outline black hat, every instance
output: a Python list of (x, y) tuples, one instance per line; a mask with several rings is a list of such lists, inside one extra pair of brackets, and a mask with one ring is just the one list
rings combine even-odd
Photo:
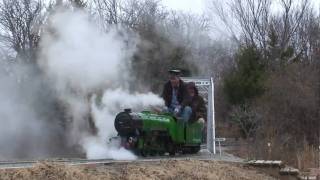
[(177, 76), (181, 74), (181, 70), (176, 69), (173, 69), (168, 71), (171, 75), (176, 75)]

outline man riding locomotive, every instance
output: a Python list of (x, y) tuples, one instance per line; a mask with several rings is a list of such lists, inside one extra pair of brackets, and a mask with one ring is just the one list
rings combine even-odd
[(203, 99), (199, 94), (197, 88), (193, 82), (186, 83), (180, 78), (181, 72), (180, 70), (169, 70), (169, 81), (165, 83), (163, 90), (162, 97), (165, 101), (166, 111), (173, 114), (177, 117), (182, 119), (185, 123), (198, 121), (204, 123), (206, 115), (206, 110), (205, 103)]
[(118, 113), (115, 119), (115, 127), (121, 140), (121, 146), (135, 153), (143, 156), (168, 153), (173, 156), (176, 152), (183, 153), (196, 153), (200, 150), (204, 135), (204, 126), (206, 114), (206, 108), (203, 98), (198, 94), (198, 90), (193, 82), (189, 83), (183, 82), (180, 77), (181, 71), (179, 70), (169, 70), (170, 77), (169, 80), (164, 86), (162, 96), (165, 102), (166, 109), (162, 112), (143, 111), (141, 112), (133, 112), (129, 109), (127, 109), (122, 112)]

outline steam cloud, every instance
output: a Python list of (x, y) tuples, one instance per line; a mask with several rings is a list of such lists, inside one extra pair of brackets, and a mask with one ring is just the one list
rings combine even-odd
[(88, 158), (136, 159), (133, 154), (112, 144), (106, 144), (109, 138), (117, 135), (113, 125), (116, 114), (126, 108), (131, 108), (138, 111), (147, 109), (151, 106), (159, 106), (163, 105), (162, 99), (151, 93), (143, 94), (130, 92), (127, 87), (130, 76), (128, 68), (139, 39), (135, 34), (119, 27), (110, 26), (107, 31), (100, 29), (92, 18), (83, 11), (62, 9), (49, 17), (48, 24), (44, 29), (40, 44), (40, 51), (38, 55), (38, 66), (33, 66), (20, 63), (9, 65), (0, 60), (0, 155), (0, 159), (43, 158), (65, 156), (67, 151), (72, 154), (74, 147), (80, 146)]
[[(154, 94), (131, 94), (125, 89), (128, 76), (126, 69), (135, 50), (135, 46), (138, 40), (135, 36), (129, 35), (118, 27), (110, 27), (106, 33), (97, 27), (85, 12), (81, 11), (63, 11), (57, 13), (51, 17), (47, 32), (43, 38), (41, 44), (41, 54), (42, 60), (40, 65), (54, 83), (60, 101), (65, 105), (67, 115), (72, 123), (69, 128), (69, 144), (73, 145), (80, 144), (85, 151), (88, 158), (135, 159), (133, 155), (123, 149), (107, 146), (107, 140), (111, 137), (117, 135), (113, 126), (115, 115), (125, 108), (139, 107), (139, 110), (155, 105), (159, 105), (163, 104), (162, 100)], [(94, 136), (94, 133), (90, 133), (90, 126), (89, 122), (90, 114), (98, 132)], [(108, 89), (100, 96), (96, 94), (105, 89)]]
[(88, 158), (92, 159), (96, 159), (100, 158), (107, 157), (114, 159), (122, 160), (127, 159), (136, 159), (133, 155), (127, 151), (123, 149), (117, 149), (117, 144), (112, 144), (108, 147), (105, 147), (106, 141), (108, 139), (116, 134), (115, 130), (113, 126), (113, 120), (116, 114), (126, 108), (130, 108), (136, 111), (140, 111), (145, 109), (151, 106), (162, 106), (164, 101), (157, 96), (151, 93), (145, 94), (138, 94), (140, 93), (131, 94), (127, 91), (120, 89), (116, 89), (114, 90), (106, 90), (101, 100), (100, 106), (93, 102), (92, 105), (92, 113), (94, 117), (98, 130), (98, 136), (94, 138), (91, 137), (84, 140), (83, 146), (86, 150)]
[(126, 46), (117, 34), (117, 30), (111, 29), (106, 33), (98, 29), (93, 22), (89, 22), (89, 16), (81, 11), (74, 11), (64, 10), (55, 14), (51, 17), (47, 33), (44, 36), (41, 43), (41, 53), (42, 57), (41, 66), (50, 78), (54, 81), (56, 90), (59, 94), (59, 98), (65, 106), (67, 115), (72, 123), (69, 129), (69, 144), (79, 144), (82, 139), (88, 135), (89, 128), (88, 119), (88, 114), (90, 114), (90, 95), (108, 86), (114, 86), (113, 82), (117, 82), (120, 72), (119, 70), (121, 63), (127, 60), (123, 52)]
[(63, 131), (55, 114), (54, 101), (54, 96), (49, 89), (49, 85), (44, 79), (40, 78), (39, 73), (35, 68), (20, 63), (18, 64), (8, 64), (3, 61), (0, 61), (0, 116), (0, 160), (28, 158), (44, 158), (50, 156), (58, 156), (62, 153), (60, 150), (64, 149), (63, 144)]

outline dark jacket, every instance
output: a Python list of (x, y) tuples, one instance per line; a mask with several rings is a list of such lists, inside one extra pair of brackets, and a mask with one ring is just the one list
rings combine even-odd
[(185, 99), (182, 104), (184, 106), (182, 107), (189, 106), (192, 108), (192, 114), (190, 120), (190, 122), (194, 122), (198, 120), (200, 118), (204, 118), (206, 121), (207, 115), (207, 110), (206, 108), (204, 99), (198, 94), (198, 91), (195, 87), (195, 96), (193, 97), (189, 97), (185, 98)]
[[(170, 107), (172, 98), (172, 87), (170, 81), (166, 82), (168, 83), (165, 83), (162, 94), (162, 98), (164, 99), (166, 107)], [(180, 83), (177, 93), (177, 98), (179, 103), (182, 104), (183, 101), (185, 96), (186, 96), (186, 90), (185, 83), (181, 80), (180, 79)]]

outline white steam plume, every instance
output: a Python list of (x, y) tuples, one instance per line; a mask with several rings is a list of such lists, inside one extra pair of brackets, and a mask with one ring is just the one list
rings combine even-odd
[[(135, 157), (131, 154), (123, 149), (115, 149), (115, 147), (107, 147), (106, 143), (109, 137), (116, 135), (113, 125), (115, 116), (119, 112), (124, 108), (137, 107), (146, 108), (151, 105), (158, 105), (163, 103), (161, 99), (155, 95), (151, 94), (131, 94), (127, 91), (118, 89), (120, 87), (124, 88), (123, 84), (125, 84), (128, 77), (125, 67), (129, 65), (131, 57), (135, 51), (136, 37), (128, 34), (123, 30), (119, 34), (119, 27), (110, 27), (106, 33), (102, 31), (91, 21), (86, 13), (82, 11), (71, 11), (66, 10), (55, 13), (51, 18), (47, 31), (41, 41), (41, 67), (47, 74), (49, 78), (53, 80), (61, 102), (66, 107), (67, 115), (72, 123), (69, 128), (70, 132), (70, 145), (81, 144), (88, 158), (98, 158), (131, 159)], [(90, 131), (89, 119), (90, 113), (98, 131), (97, 135), (93, 135)], [(95, 94), (102, 90), (106, 90), (102, 97), (101, 104), (96, 103), (97, 98)]]
[(89, 16), (82, 11), (67, 11), (59, 12), (52, 16), (50, 23), (49, 30), (44, 36), (41, 43), (42, 50), (42, 54), (44, 58), (43, 66), (48, 74), (56, 80), (59, 90), (63, 90), (70, 87), (75, 88), (79, 91), (90, 91), (100, 87), (103, 85), (113, 85), (110, 83), (114, 83), (117, 81), (110, 82), (110, 80), (119, 80), (120, 72), (120, 65), (124, 62), (128, 62), (128, 60), (134, 51), (134, 46), (129, 47), (124, 41), (115, 28), (110, 28), (108, 32), (106, 33), (98, 29), (94, 23), (89, 21)]
[(54, 117), (55, 111), (52, 105), (54, 101), (54, 97), (47, 88), (47, 82), (39, 76), (39, 74), (35, 68), (21, 63), (8, 64), (1, 60), (0, 61), (0, 145), (0, 160), (35, 158), (46, 158), (52, 156), (59, 156), (62, 151), (68, 151), (63, 147), (62, 132), (63, 132), (61, 127)]
[(98, 129), (98, 136), (95, 138), (89, 138), (84, 141), (84, 147), (87, 153), (87, 157), (91, 159), (97, 159), (107, 157), (120, 160), (125, 159), (132, 159), (136, 158), (123, 149), (115, 149), (115, 147), (104, 147), (109, 138), (116, 135), (116, 132), (114, 128), (114, 120), (116, 115), (120, 112), (127, 108), (129, 108), (135, 111), (139, 111), (147, 109), (151, 107), (162, 106), (164, 101), (157, 96), (151, 93), (143, 94), (135, 93), (131, 94), (127, 91), (120, 89), (116, 89), (114, 90), (106, 90), (103, 95), (103, 96), (99, 105), (93, 100), (92, 107), (92, 113), (94, 117), (95, 122)]

